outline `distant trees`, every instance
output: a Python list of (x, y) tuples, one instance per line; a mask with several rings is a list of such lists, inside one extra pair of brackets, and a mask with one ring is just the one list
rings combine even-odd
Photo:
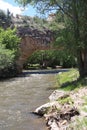
[(56, 66), (66, 67), (67, 68), (72, 67), (76, 67), (76, 63), (75, 58), (74, 56), (69, 54), (69, 52), (64, 53), (66, 52), (62, 51), (52, 50), (46, 50), (44, 51), (45, 50), (39, 51), (38, 51), (32, 54), (31, 58), (30, 56), (29, 58), (24, 65), (24, 68), (29, 69), (27, 68), (31, 66), (28, 65), (39, 64), (39, 67), (44, 68), (50, 67), (55, 68), (56, 68)]

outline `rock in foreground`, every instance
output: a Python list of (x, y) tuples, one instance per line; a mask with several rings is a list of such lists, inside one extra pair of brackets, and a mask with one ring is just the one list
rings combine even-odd
[[(69, 130), (73, 129), (74, 130), (75, 130), (74, 127), (76, 128), (78, 126), (76, 121), (77, 117), (79, 119), (83, 119), (85, 116), (87, 119), (87, 112), (84, 113), (86, 114), (81, 114), (84, 112), (79, 108), (83, 106), (81, 105), (84, 104), (84, 100), (83, 102), (82, 98), (84, 94), (85, 97), (87, 90), (86, 88), (81, 88), (83, 89), (79, 90), (76, 92), (65, 93), (64, 91), (59, 91), (57, 90), (52, 93), (50, 97), (50, 102), (41, 106), (40, 107), (36, 109), (34, 113), (45, 117), (46, 123), (49, 129), (52, 130), (65, 130), (69, 128)], [(78, 102), (81, 98), (81, 102), (79, 105), (79, 102)], [(78, 96), (81, 95), (82, 95), (82, 96)], [(79, 128), (78, 130), (80, 130)], [(84, 130), (86, 130), (85, 128)]]

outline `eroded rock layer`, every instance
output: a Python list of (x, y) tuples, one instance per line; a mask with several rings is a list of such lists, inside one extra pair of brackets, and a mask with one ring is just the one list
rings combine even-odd
[[(37, 50), (46, 50), (52, 48), (52, 44), (51, 44), (53, 40), (53, 32), (47, 28), (38, 24), (38, 27), (34, 25), (37, 23), (33, 24), (30, 23), (34, 22), (32, 18), (32, 22), (31, 19), (27, 17), (27, 20), (23, 19), (25, 18), (21, 16), (22, 17), (17, 16), (16, 18), (12, 18), (12, 27), (15, 27), (13, 26), (17, 27), (18, 32), (16, 33), (21, 37), (20, 50), (20, 56), (18, 60), (17, 59), (17, 64), (19, 72), (21, 72), (23, 67), (23, 65), (27, 59), (27, 58), (31, 56), (31, 54)], [(25, 26), (26, 25), (28, 26)]]

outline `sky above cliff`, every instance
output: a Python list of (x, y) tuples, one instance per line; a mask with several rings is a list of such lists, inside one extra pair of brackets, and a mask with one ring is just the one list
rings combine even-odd
[(21, 6), (20, 8), (18, 4), (14, 2), (16, 0), (0, 0), (0, 9), (5, 10), (3, 11), (7, 11), (8, 8), (10, 12), (13, 13), (14, 16), (17, 14), (25, 15), (32, 16), (32, 17), (36, 15), (37, 15), (37, 13), (35, 9), (36, 8), (33, 8), (32, 6), (28, 5), (30, 6), (26, 7), (25, 11)]

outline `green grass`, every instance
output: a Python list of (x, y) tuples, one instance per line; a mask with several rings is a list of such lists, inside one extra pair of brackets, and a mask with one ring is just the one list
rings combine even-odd
[[(75, 129), (78, 130), (87, 130), (87, 117), (85, 116), (82, 117), (78, 118), (80, 117), (76, 118), (76, 124)], [(84, 99), (84, 103), (81, 107), (80, 109), (84, 112), (87, 113), (87, 96), (83, 96), (82, 99)], [(78, 129), (76, 129), (77, 126)]]
[(60, 99), (57, 100), (60, 104), (64, 105), (66, 103), (72, 105), (73, 105), (74, 102), (71, 97), (67, 96), (69, 97), (67, 97)]
[(70, 123), (67, 129), (65, 130), (87, 130), (87, 117), (83, 117), (79, 119), (79, 117), (76, 117), (74, 122)]
[(77, 69), (71, 69), (71, 70), (67, 72), (63, 72), (63, 73), (58, 75), (58, 77), (60, 84), (62, 84), (68, 82), (74, 81), (79, 77), (79, 73)]
[(30, 64), (26, 66), (25, 69), (33, 70), (40, 69), (40, 65), (38, 64)]
[(56, 78), (57, 79), (56, 86), (58, 89), (64, 89), (62, 90), (67, 91), (78, 90), (79, 88), (84, 86), (87, 85), (87, 79), (79, 79), (79, 73), (77, 69), (71, 69), (70, 71), (61, 73), (62, 74), (58, 74)]
[[(84, 106), (83, 107), (87, 106), (87, 95), (85, 96), (82, 97), (82, 98), (84, 101)], [(86, 107), (86, 109), (87, 109), (87, 108)]]

